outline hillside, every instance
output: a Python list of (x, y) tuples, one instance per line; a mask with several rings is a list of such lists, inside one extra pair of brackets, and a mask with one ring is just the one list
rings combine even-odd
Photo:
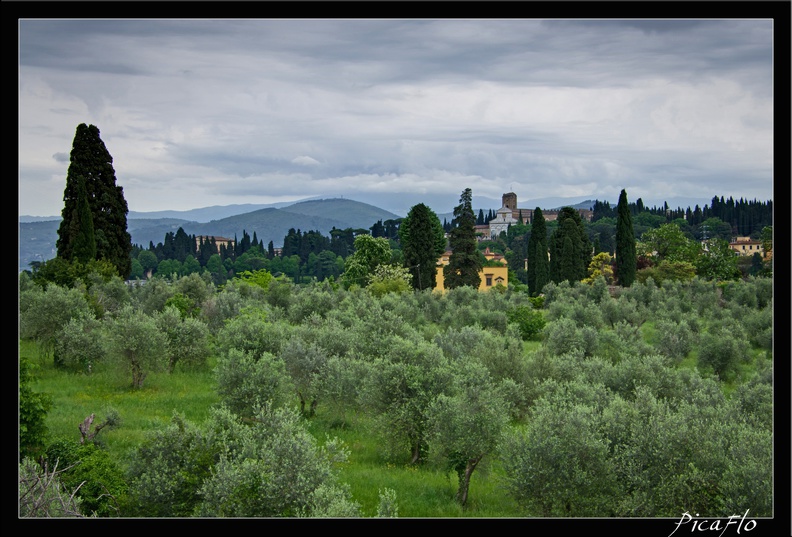
[[(271, 241), (278, 248), (291, 227), (303, 231), (317, 230), (327, 236), (333, 227), (340, 229), (349, 228), (369, 228), (379, 220), (398, 218), (395, 214), (367, 204), (348, 199), (328, 199), (299, 202), (280, 209), (272, 207), (249, 211), (250, 205), (237, 206), (243, 213), (207, 222), (192, 221), (176, 218), (140, 218), (148, 213), (136, 213), (139, 218), (128, 218), (127, 224), (133, 243), (147, 249), (150, 243), (162, 243), (167, 232), (176, 232), (181, 226), (188, 235), (209, 235), (240, 239), (245, 231), (266, 245)], [(54, 257), (56, 252), (57, 230), (61, 219), (31, 222), (19, 222), (19, 270), (30, 269), (29, 263), (35, 261), (45, 261)], [(180, 213), (187, 215), (193, 211)]]

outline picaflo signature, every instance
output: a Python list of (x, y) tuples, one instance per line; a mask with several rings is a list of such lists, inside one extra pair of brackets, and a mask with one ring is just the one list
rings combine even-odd
[[(719, 537), (723, 535), (730, 526), (735, 526), (736, 533), (739, 534), (743, 528), (747, 533), (757, 527), (757, 521), (753, 519), (746, 520), (749, 510), (746, 510), (742, 517), (739, 515), (732, 515), (725, 519), (716, 519), (712, 521), (705, 519), (698, 519), (692, 516), (688, 512), (684, 512), (680, 520), (676, 524), (676, 528), (668, 535), (671, 537), (679, 528), (692, 522), (690, 532), (701, 531), (720, 531)], [(698, 513), (694, 516), (699, 517)]]

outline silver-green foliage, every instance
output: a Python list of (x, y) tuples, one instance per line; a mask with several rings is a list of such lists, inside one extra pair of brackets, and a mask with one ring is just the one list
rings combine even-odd
[(31, 458), (24, 458), (19, 465), (18, 480), (18, 499), (19, 517), (28, 518), (60, 518), (83, 517), (81, 510), (81, 499), (72, 491), (66, 490), (62, 485), (59, 477), (62, 471), (55, 466), (51, 469), (42, 467)]
[(250, 425), (246, 424), (226, 409), (215, 410), (210, 425), (215, 431), (215, 437), (225, 448), (211, 474), (203, 483), (199, 491), (201, 500), (195, 512), (199, 517), (278, 517), (301, 516), (355, 516), (359, 512), (346, 489), (338, 483), (334, 465), (347, 461), (348, 451), (339, 441), (330, 438), (322, 447), (307, 430), (298, 413), (293, 409), (264, 407), (256, 414)]
[(232, 348), (219, 357), (215, 370), (217, 390), (221, 400), (231, 410), (241, 416), (251, 416), (269, 402), (274, 406), (281, 406), (291, 399), (293, 387), (283, 359), (268, 352), (257, 355), (251, 352)]
[(108, 348), (108, 357), (127, 368), (132, 375), (132, 388), (141, 388), (148, 373), (152, 371), (165, 371), (168, 365), (168, 343), (167, 336), (158, 328), (155, 318), (150, 316), (131, 306), (127, 305), (115, 316), (106, 320)]
[(130, 514), (149, 517), (190, 517), (200, 500), (198, 490), (216, 462), (222, 446), (216, 443), (209, 432), (185, 420), (184, 416), (175, 413), (169, 424), (153, 431), (133, 453), (128, 471), (129, 481)]
[(492, 380), (486, 368), (474, 361), (460, 367), (457, 371), (454, 384), (448, 394), (439, 394), (430, 404), (427, 411), (429, 453), (445, 461), (447, 468), (455, 472), (458, 478), (458, 488), (455, 499), (466, 506), (471, 476), (485, 457), (495, 451), (498, 441), (509, 420), (509, 407)]
[(165, 335), (167, 339), (168, 372), (173, 372), (178, 364), (181, 368), (190, 369), (200, 368), (205, 365), (210, 352), (208, 325), (201, 320), (193, 317), (182, 317), (178, 309), (172, 306), (167, 306), (164, 311), (155, 315), (156, 325)]
[(102, 322), (94, 318), (92, 314), (82, 312), (69, 320), (58, 333), (54, 345), (54, 354), (56, 362), (63, 367), (77, 372), (90, 373), (94, 367), (103, 361), (106, 353), (106, 334), (103, 328)]
[(655, 324), (657, 339), (655, 345), (656, 350), (676, 363), (681, 362), (692, 350), (696, 342), (696, 338), (694, 333), (690, 328), (688, 323), (684, 320), (678, 323), (672, 321), (658, 320)]
[(266, 353), (278, 355), (284, 342), (288, 339), (290, 328), (288, 324), (280, 322), (272, 322), (268, 319), (269, 313), (267, 309), (251, 307), (242, 309), (239, 315), (228, 320), (216, 335), (216, 349), (219, 354), (226, 354), (232, 349), (241, 350), (254, 356), (260, 356)]
[(67, 323), (73, 318), (90, 314), (90, 308), (83, 293), (77, 289), (71, 289), (51, 284), (44, 289), (36, 286), (20, 293), (19, 306), (19, 323), (20, 337), (33, 339), (37, 341), (44, 352), (49, 354), (53, 351), (57, 336)]
[(615, 512), (614, 504), (619, 495), (619, 485), (615, 466), (610, 457), (609, 442), (601, 429), (601, 415), (596, 405), (570, 397), (575, 389), (562, 389), (564, 395), (544, 397), (536, 402), (531, 416), (524, 429), (515, 429), (506, 435), (499, 449), (505, 473), (505, 483), (509, 492), (526, 510), (529, 515), (549, 517), (613, 516)]

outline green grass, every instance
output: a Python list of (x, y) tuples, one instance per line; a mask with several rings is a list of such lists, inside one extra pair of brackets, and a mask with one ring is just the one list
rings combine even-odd
[(380, 439), (371, 431), (372, 422), (359, 414), (347, 420), (345, 427), (333, 427), (337, 422), (330, 412), (324, 413), (320, 404), (318, 415), (309, 421), (309, 429), (319, 441), (324, 441), (325, 435), (342, 439), (350, 452), (349, 462), (339, 467), (339, 479), (349, 485), (353, 497), (360, 505), (363, 516), (376, 516), (379, 503), (379, 493), (386, 488), (394, 490), (397, 496), (398, 514), (400, 518), (444, 518), (448, 517), (511, 518), (523, 516), (520, 509), (501, 487), (501, 471), (496, 458), (490, 457), (472, 475), (468, 497), (468, 503), (464, 508), (455, 499), (458, 484), (456, 475), (452, 472), (446, 472), (430, 462), (417, 465), (410, 464), (406, 452), (403, 460), (390, 460), (380, 449)]
[[(142, 389), (131, 389), (131, 379), (124, 372), (106, 368), (96, 368), (91, 375), (67, 373), (55, 368), (51, 358), (39, 356), (35, 343), (22, 341), (19, 353), (38, 365), (32, 385), (33, 391), (49, 393), (53, 404), (46, 418), (51, 439), (60, 438), (76, 441), (80, 439), (78, 425), (92, 413), (96, 414), (96, 424), (104, 418), (109, 407), (119, 412), (122, 422), (118, 428), (101, 431), (97, 437), (120, 465), (125, 465), (129, 455), (146, 437), (149, 432), (169, 422), (174, 411), (185, 415), (187, 420), (197, 424), (204, 423), (212, 406), (219, 401), (210, 369), (199, 372), (149, 373)], [(410, 465), (407, 459), (392, 462), (380, 451), (381, 441), (372, 431), (372, 424), (369, 417), (349, 412), (344, 428), (332, 410), (320, 405), (316, 416), (307, 422), (309, 430), (322, 444), (328, 436), (342, 439), (350, 453), (349, 461), (338, 468), (340, 482), (349, 484), (353, 499), (360, 504), (362, 515), (366, 517), (376, 516), (380, 491), (389, 488), (396, 492), (399, 518), (473, 517), (488, 518), (522, 516), (519, 508), (501, 487), (501, 472), (494, 457), (477, 469), (472, 476), (467, 506), (463, 507), (456, 502), (457, 477), (430, 464)], [(529, 347), (539, 342), (526, 342)]]
[(149, 373), (142, 389), (131, 389), (131, 376), (110, 368), (98, 368), (90, 374), (66, 373), (56, 369), (51, 360), (39, 355), (35, 345), (29, 342), (20, 342), (20, 356), (25, 356), (38, 365), (32, 385), (34, 391), (48, 393), (52, 399), (52, 406), (47, 416), (46, 424), (52, 439), (60, 438), (79, 441), (80, 437), (78, 425), (93, 412), (96, 416), (94, 424), (104, 420), (109, 409), (115, 409), (123, 422), (115, 429), (101, 431), (97, 436), (116, 460), (122, 460), (145, 439), (147, 432), (169, 422), (174, 412), (184, 414), (186, 419), (198, 423), (203, 422), (208, 415), (210, 407), (219, 400), (215, 390), (213, 374), (208, 370), (199, 372)]

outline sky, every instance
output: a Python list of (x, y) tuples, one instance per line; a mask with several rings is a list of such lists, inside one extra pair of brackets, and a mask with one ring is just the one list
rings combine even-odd
[(403, 216), (413, 204), (425, 202), (438, 212), (451, 211), (466, 187), (476, 195), (500, 200), (504, 192), (516, 192), (519, 200), (559, 197), (616, 201), (624, 188), (630, 201), (722, 196), (766, 201), (773, 198), (773, 21), (769, 19), (678, 20), (538, 19), (149, 19), (137, 20), (23, 19), (19, 21), (19, 215), (60, 216), (72, 142), (79, 123), (96, 124), (110, 155), (130, 211), (187, 210), (217, 205), (258, 204), (340, 197), (370, 202)]

